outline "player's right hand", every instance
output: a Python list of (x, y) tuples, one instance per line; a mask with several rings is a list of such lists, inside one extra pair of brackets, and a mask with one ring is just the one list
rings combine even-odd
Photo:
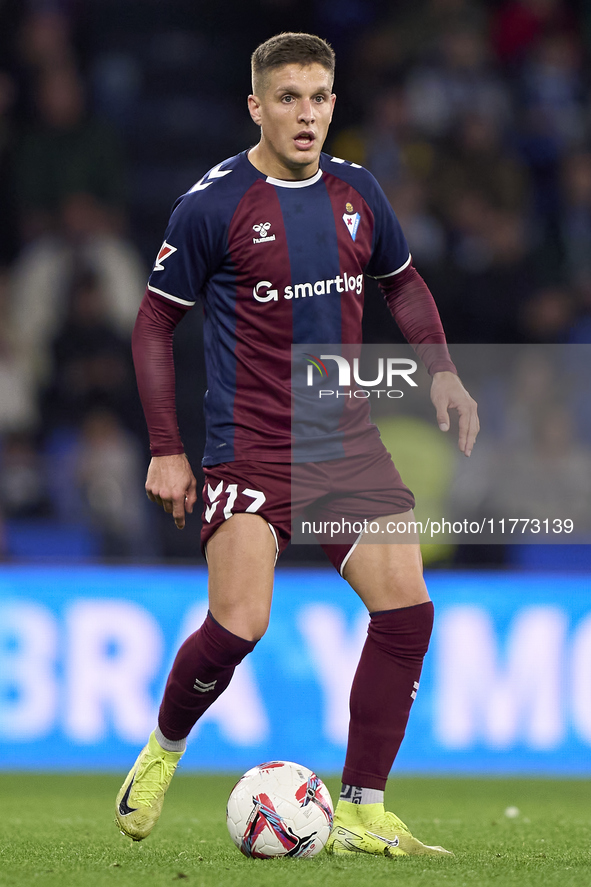
[(182, 454), (152, 457), (148, 470), (145, 487), (149, 499), (163, 507), (165, 512), (171, 514), (178, 529), (184, 529), (186, 513), (192, 513), (197, 497), (197, 484), (186, 455)]

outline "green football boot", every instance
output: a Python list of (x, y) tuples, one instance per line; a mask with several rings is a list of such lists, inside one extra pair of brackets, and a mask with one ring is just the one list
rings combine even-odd
[(170, 752), (163, 749), (157, 741), (154, 732), (149, 737), (148, 743), (140, 753), (133, 767), (127, 776), (117, 796), (115, 822), (122, 833), (136, 841), (142, 840), (148, 836), (157, 822), (161, 812), (165, 795), (183, 752)]
[(355, 804), (339, 799), (334, 817), (333, 829), (326, 845), (327, 852), (332, 854), (363, 853), (373, 855), (382, 855), (389, 858), (410, 855), (425, 855), (452, 856), (452, 853), (439, 846), (429, 846), (414, 838), (406, 825), (394, 813), (384, 811), (383, 804)]

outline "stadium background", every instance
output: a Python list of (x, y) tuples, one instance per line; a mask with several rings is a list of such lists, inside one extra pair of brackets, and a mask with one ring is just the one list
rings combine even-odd
[[(0, 768), (124, 769), (153, 723), (155, 708), (175, 647), (198, 621), (205, 602), (205, 573), (198, 551), (198, 517), (181, 533), (145, 499), (142, 483), (149, 451), (129, 358), (130, 329), (173, 201), (214, 164), (257, 140), (246, 111), (249, 54), (257, 43), (281, 30), (310, 30), (328, 38), (337, 52), (337, 108), (327, 150), (368, 166), (379, 178), (400, 218), (417, 265), (436, 296), (450, 342), (582, 345), (591, 335), (591, 192), (590, 93), (591, 15), (586, 4), (549, 0), (426, 0), (394, 3), (383, 0), (257, 0), (219, 4), (152, 0), (0, 0), (0, 629)], [(425, 549), (429, 584), (438, 612), (436, 633), (398, 768), (408, 772), (589, 774), (591, 659), (590, 547), (579, 546), (462, 546)], [(312, 546), (293, 546), (278, 571), (272, 628), (239, 676), (233, 695), (219, 701), (197, 733), (187, 766), (235, 771), (269, 756), (312, 760), (318, 769), (337, 773), (343, 756), (347, 685), (365, 627), (362, 609)], [(488, 442), (500, 446), (518, 423), (521, 443), (532, 442), (543, 420), (570, 430), (558, 443), (565, 464), (591, 465), (591, 418), (587, 397), (567, 398), (541, 374), (514, 395), (514, 423), (494, 430)], [(175, 342), (180, 428), (194, 467), (202, 449), (200, 313), (195, 309), (180, 326)], [(379, 293), (369, 288), (365, 323), (368, 342), (395, 342), (396, 332)]]

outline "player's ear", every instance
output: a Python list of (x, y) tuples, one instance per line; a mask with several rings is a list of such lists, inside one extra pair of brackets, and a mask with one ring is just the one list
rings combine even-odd
[(336, 101), (336, 94), (332, 93), (330, 97), (331, 107), (331, 115), (330, 119), (332, 122), (332, 118)]
[(260, 114), (261, 103), (257, 95), (252, 94), (248, 96), (248, 106), (251, 117), (256, 125), (259, 126), (261, 125), (261, 112)]

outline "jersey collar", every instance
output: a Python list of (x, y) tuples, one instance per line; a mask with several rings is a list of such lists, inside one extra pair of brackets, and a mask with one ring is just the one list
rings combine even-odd
[(290, 188), (304, 188), (312, 185), (319, 181), (323, 173), (322, 169), (319, 169), (315, 175), (309, 178), (302, 180), (287, 180), (277, 179), (270, 176), (265, 177), (266, 182), (277, 187)]
[(290, 180), (278, 179), (271, 176), (267, 176), (256, 168), (248, 158), (249, 148), (242, 153), (244, 160), (257, 177), (261, 178), (273, 186), (292, 189), (303, 188), (313, 185), (321, 179), (323, 174), (321, 165), (316, 174), (309, 178), (302, 180)]

